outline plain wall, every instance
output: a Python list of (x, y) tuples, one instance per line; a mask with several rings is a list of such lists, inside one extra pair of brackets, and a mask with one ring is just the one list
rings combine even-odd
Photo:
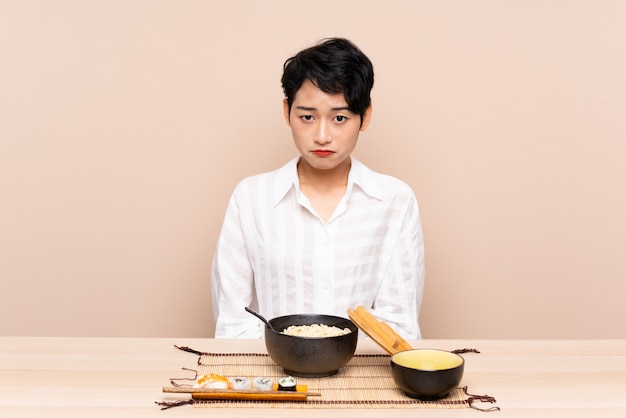
[(135, 336), (205, 337), (213, 334), (210, 292), (210, 263), (228, 198), (235, 184), (245, 176), (277, 168), (297, 153), (282, 117), (280, 77), (285, 58), (327, 36), (345, 36), (357, 43), (373, 60), (376, 72), (373, 123), (361, 137), (355, 156), (374, 169), (397, 176), (413, 186), (421, 206), (426, 248), (426, 289), (420, 320), (425, 338), (626, 338), (624, 295), (626, 291), (626, 2), (602, 0), (507, 1), (503, 0), (270, 1), (142, 0), (0, 0), (0, 335)]

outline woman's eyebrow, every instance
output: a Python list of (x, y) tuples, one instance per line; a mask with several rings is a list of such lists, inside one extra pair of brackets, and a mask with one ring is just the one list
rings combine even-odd
[[(317, 111), (317, 108), (313, 107), (303, 106), (299, 105), (294, 107), (297, 109), (307, 111)], [(347, 106), (343, 106), (339, 107), (334, 107), (330, 109), (333, 111), (340, 111), (349, 110), (349, 107)]]
[(314, 107), (310, 107), (304, 106), (298, 105), (300, 106), (295, 106), (296, 109), (307, 111), (315, 111), (318, 110)]

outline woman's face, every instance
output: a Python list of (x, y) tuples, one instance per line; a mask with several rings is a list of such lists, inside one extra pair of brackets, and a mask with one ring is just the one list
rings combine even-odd
[(311, 82), (306, 80), (296, 94), (290, 111), (286, 99), (284, 103), (285, 118), (292, 131), (294, 142), (301, 155), (301, 160), (313, 168), (321, 170), (331, 170), (349, 163), (351, 153), (355, 149), (360, 131), (364, 131), (369, 123), (371, 115), (371, 107), (367, 109), (362, 122), (360, 115), (351, 112), (343, 94), (325, 93)]

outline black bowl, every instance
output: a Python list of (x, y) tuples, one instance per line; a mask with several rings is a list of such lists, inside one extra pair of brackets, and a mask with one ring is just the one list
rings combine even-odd
[[(265, 344), (269, 355), (276, 364), (284, 369), (285, 373), (292, 376), (309, 377), (323, 377), (336, 374), (338, 370), (352, 359), (356, 349), (358, 337), (358, 327), (348, 319), (336, 316), (317, 314), (293, 314), (274, 318), (269, 321), (276, 331), (272, 331), (269, 327), (265, 326)], [(349, 328), (352, 332), (339, 336), (317, 338), (286, 335), (280, 332), (291, 326), (312, 325), (314, 324), (323, 324), (329, 326), (335, 326), (342, 329)]]
[(431, 349), (416, 349), (399, 352), (393, 355), (391, 359), (391, 367), (393, 379), (398, 387), (411, 397), (423, 400), (434, 400), (446, 397), (461, 381), (464, 369), (464, 361), (463, 357), (447, 351)]

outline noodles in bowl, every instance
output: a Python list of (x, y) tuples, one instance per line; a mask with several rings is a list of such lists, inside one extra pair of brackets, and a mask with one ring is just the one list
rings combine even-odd
[[(352, 358), (356, 349), (358, 337), (358, 328), (353, 322), (346, 318), (320, 314), (295, 314), (275, 318), (268, 320), (272, 327), (265, 326), (265, 341), (268, 354), (277, 365), (283, 368), (286, 375), (305, 377), (324, 377), (333, 375)], [(296, 335), (289, 335), (292, 331)]]
[(331, 326), (324, 324), (313, 324), (309, 325), (292, 325), (284, 329), (281, 333), (287, 335), (312, 338), (334, 337), (348, 334), (352, 331), (348, 328), (340, 328), (336, 326)]

